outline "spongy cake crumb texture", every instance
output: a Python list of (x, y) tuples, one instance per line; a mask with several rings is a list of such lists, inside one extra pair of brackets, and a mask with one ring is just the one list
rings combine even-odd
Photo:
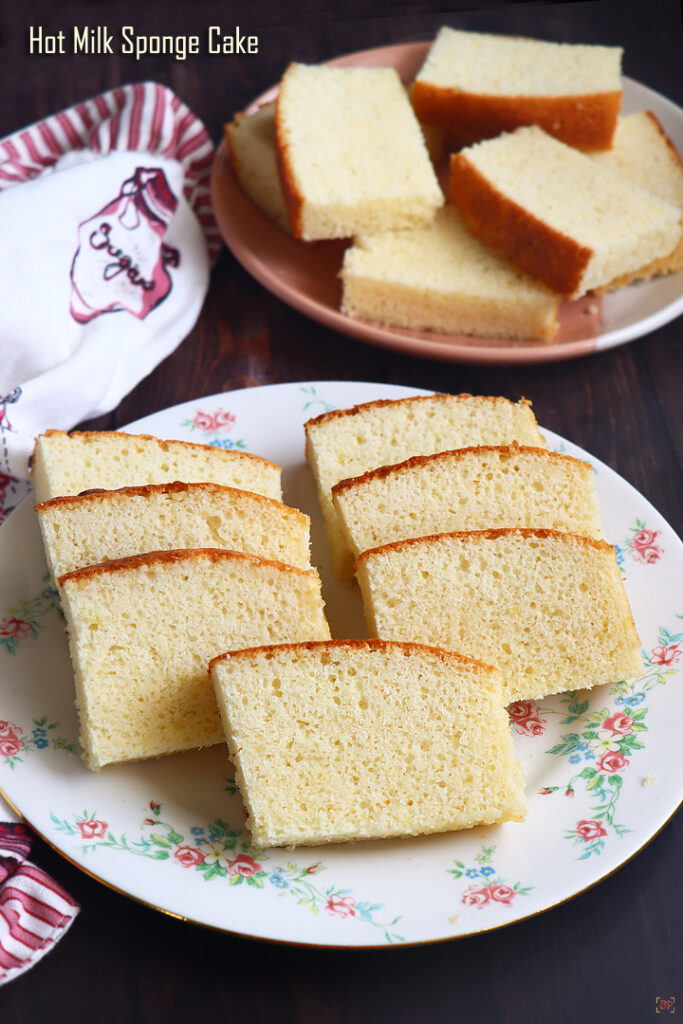
[(568, 144), (584, 148), (606, 149), (610, 146), (620, 106), (622, 85), (620, 75), (622, 51), (619, 47), (556, 43), (525, 38), (461, 31), (443, 27), (439, 32), (415, 81), (413, 98), (415, 109), (421, 120), (440, 126), (465, 143), (489, 138), (522, 125), (536, 124)]
[(42, 502), (58, 496), (73, 495), (95, 488), (114, 489), (122, 487), (174, 482), (212, 482), (262, 494), (281, 501), (281, 467), (258, 456), (247, 453), (223, 450), (215, 447), (170, 440), (162, 440), (146, 435), (132, 435), (119, 432), (77, 432), (70, 434), (50, 429), (36, 439), (32, 475), (36, 501)]
[(257, 494), (210, 483), (185, 484), (180, 482), (103, 492), (69, 498), (57, 498), (36, 507), (51, 573), (55, 578), (85, 566), (146, 552), (185, 548), (214, 547), (250, 553), (303, 568), (310, 568), (309, 547), (310, 520), (303, 513)]
[(520, 128), (501, 137), (471, 146), (451, 158), (450, 197), (473, 231), (522, 269), (568, 298), (575, 298), (655, 258), (669, 254), (681, 237), (680, 210), (640, 189), (599, 162), (552, 138), (536, 126)]
[(230, 124), (225, 125), (225, 134), (230, 150), (231, 162), (241, 186), (254, 203), (260, 208), (286, 232), (291, 233), (291, 228), (282, 192), (277, 165), (275, 141), (275, 101), (249, 114), (237, 114)]
[(338, 484), (333, 490), (333, 500), (354, 555), (378, 546), (409, 538), (447, 532), (509, 527), (545, 528), (562, 530), (601, 539), (603, 534), (592, 466), (574, 458), (537, 448), (484, 446), (414, 458)]
[(559, 532), (514, 529), (437, 535), (389, 545), (361, 554), (356, 567), (370, 633), (388, 639), (408, 639), (441, 646), (497, 665), (503, 674), (505, 702), (539, 697), (639, 676), (642, 670), (640, 645), (612, 547), (606, 543)]
[(343, 283), (342, 313), (402, 328), (528, 339), (552, 339), (557, 329), (558, 297), (517, 269), (471, 233), (454, 207), (448, 206), (440, 210), (431, 225), (403, 231), (360, 236), (345, 253), (340, 275)]
[(444, 200), (430, 161), (420, 127), (397, 73), (391, 68), (343, 68), (291, 64), (281, 82), (277, 101), (276, 132), (281, 179), (295, 235), (307, 240), (346, 237), (359, 233), (403, 228), (430, 221)]
[(557, 43), (525, 38), (463, 31), (444, 26), (439, 32), (416, 79), (449, 88), (484, 95), (553, 96), (620, 91), (621, 48), (594, 45)]
[[(683, 219), (683, 161), (655, 115), (649, 111), (643, 111), (619, 118), (614, 137), (613, 146), (610, 150), (591, 153), (591, 157), (606, 167), (628, 179), (631, 183), (652, 193), (658, 198), (676, 206)], [(659, 274), (671, 273), (683, 269), (683, 236), (675, 249), (670, 253), (610, 282), (607, 288), (622, 287), (636, 279), (646, 279)]]
[(465, 395), (434, 395), (397, 400), (373, 402), (321, 416), (306, 423), (306, 457), (317, 481), (319, 498), (325, 519), (335, 571), (342, 580), (352, 580), (353, 559), (332, 501), (331, 488), (341, 480), (418, 455), (482, 444), (498, 445), (516, 441), (520, 444), (545, 447), (545, 441), (539, 429), (529, 403), (523, 400), (515, 404), (503, 398)]
[(318, 574), (234, 552), (204, 549), (143, 555), (76, 572), (60, 578), (74, 670), (84, 756), (87, 766), (95, 770), (109, 763), (152, 757), (221, 742), (223, 734), (207, 668), (210, 658), (227, 650), (265, 643), (329, 638)]
[(313, 844), (444, 831), (524, 817), (523, 778), (514, 753), (497, 670), (446, 653), (410, 645), (342, 641), (248, 651), (213, 661), (211, 671), (239, 786), (249, 813), (247, 822), (256, 846)]

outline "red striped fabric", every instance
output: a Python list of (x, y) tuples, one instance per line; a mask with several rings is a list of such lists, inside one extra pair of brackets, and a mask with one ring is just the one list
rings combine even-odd
[(72, 924), (80, 908), (67, 892), (37, 866), (26, 860), (31, 846), (31, 832), (22, 824), (0, 823), (0, 985), (11, 980), (31, 967), (48, 952)]
[(207, 243), (211, 265), (215, 262), (222, 247), (222, 240), (211, 209), (210, 196), (210, 172), (215, 148), (205, 126), (169, 88), (154, 82), (143, 82), (116, 88), (50, 117), (0, 141), (0, 191), (36, 177), (70, 150), (88, 148), (103, 155), (113, 150), (132, 150), (176, 159), (183, 167), (185, 178), (183, 193), (198, 216)]

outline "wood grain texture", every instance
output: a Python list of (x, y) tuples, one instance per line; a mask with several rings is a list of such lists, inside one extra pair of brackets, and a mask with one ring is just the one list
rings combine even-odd
[[(103, 887), (37, 840), (32, 857), (83, 903), (83, 911), (65, 940), (30, 973), (7, 987), (0, 996), (1, 1020), (37, 1024), (47, 1019), (118, 1024), (123, 1021), (178, 1022), (200, 1018), (312, 1024), (515, 1022), (647, 1021), (654, 1018), (655, 997), (675, 995), (683, 1005), (680, 955), (683, 942), (680, 883), (683, 824), (679, 816), (637, 857), (597, 887), (540, 916), (499, 931), (432, 946), (380, 951), (324, 951), (275, 946), (217, 933), (168, 918)], [(593, 0), (552, 4), (491, 2), (450, 4), (381, 0), (371, 6), (359, 0), (335, 7), (331, 0), (266, 0), (241, 7), (196, 0), (191, 4), (66, 2), (52, 7), (43, 0), (27, 5), (3, 5), (0, 11), (0, 135), (116, 84), (152, 78), (168, 84), (203, 120), (217, 141), (224, 121), (280, 77), (289, 60), (317, 61), (357, 49), (429, 37), (442, 24), (566, 41), (624, 45), (626, 73), (683, 104), (681, 15), (678, 0)], [(225, 251), (216, 267), (201, 318), (189, 337), (112, 412), (87, 426), (110, 429), (178, 402), (235, 388), (275, 382), (317, 379), (366, 380), (531, 399), (539, 422), (585, 448), (633, 483), (679, 531), (683, 522), (682, 330), (680, 321), (625, 347), (576, 361), (527, 367), (478, 367), (427, 361), (364, 345), (312, 323), (270, 295)], [(119, 57), (27, 57), (28, 24), (42, 23), (48, 29), (87, 24), (135, 24), (137, 31), (203, 32), (209, 24), (235, 25), (262, 38), (258, 57), (131, 60)]]

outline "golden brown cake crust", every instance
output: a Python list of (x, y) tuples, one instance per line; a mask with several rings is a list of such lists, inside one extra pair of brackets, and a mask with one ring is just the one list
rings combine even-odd
[(283, 133), (280, 103), (278, 94), (275, 117), (276, 161), (285, 205), (294, 237), (301, 238), (302, 232), (302, 215), (304, 196), (297, 188)]
[(545, 224), (499, 191), (471, 164), (463, 153), (451, 156), (449, 190), (449, 198), (464, 218), (472, 232), (526, 273), (555, 292), (570, 298), (578, 291), (583, 273), (593, 254), (592, 250)]
[(418, 119), (454, 132), (474, 141), (489, 138), (524, 125), (536, 124), (561, 141), (582, 149), (604, 150), (611, 147), (621, 102), (621, 90), (572, 96), (531, 97), (523, 96), (498, 96), (470, 93), (461, 90), (441, 87), (417, 80), (414, 85), (413, 104)]
[(544, 528), (504, 528), (473, 531), (457, 531), (407, 539), (380, 546), (361, 553), (355, 561), (354, 568), (358, 567), (361, 562), (381, 552), (397, 550), (427, 541), (432, 541), (444, 538), (469, 539), (482, 539), (486, 540), (515, 535), (530, 539), (536, 538), (543, 539), (551, 537), (570, 545), (578, 544), (593, 548), (598, 551), (609, 552), (616, 552), (614, 546), (605, 541), (554, 529)]
[(662, 125), (656, 116), (652, 111), (647, 110), (643, 113), (650, 119), (671, 152), (672, 155), (683, 172), (683, 160), (675, 146), (665, 131)]
[(317, 577), (317, 570), (303, 569), (254, 555), (227, 549), (203, 548), (194, 549), (174, 549), (133, 555), (73, 571), (60, 577), (58, 581), (62, 588), (66, 582), (77, 581), (87, 583), (91, 580), (106, 574), (114, 574), (120, 571), (158, 564), (169, 564), (195, 561), (199, 559), (216, 562), (234, 562), (240, 560), (286, 573), (307, 577)]
[(187, 482), (176, 481), (168, 483), (143, 485), (110, 489), (101, 488), (71, 496), (58, 496), (35, 505), (34, 510), (38, 513), (57, 507), (84, 507), (88, 502), (96, 503), (102, 500), (123, 500), (129, 497), (145, 497), (149, 495), (171, 493), (206, 493), (227, 498), (247, 495), (249, 499), (266, 507), (276, 509), (284, 516), (305, 523), (310, 521), (308, 516), (301, 512), (276, 500), (257, 493), (212, 482)]
[(456, 652), (433, 646), (419, 643), (378, 639), (370, 639), (362, 640), (348, 639), (340, 640), (308, 641), (259, 646), (226, 652), (211, 659), (208, 668), (209, 672), (215, 663), (236, 657), (252, 655), (256, 651), (276, 654), (281, 651), (288, 650), (312, 651), (324, 649), (337, 650), (376, 650), (397, 649), (409, 652), (425, 652), (434, 655), (444, 662), (449, 661), (475, 669), (498, 674), (497, 668)]
[(531, 407), (531, 402), (522, 397), (517, 403), (500, 396), (474, 396), (468, 393), (454, 395), (442, 393), (434, 393), (429, 395), (408, 396), (401, 399), (380, 399), (356, 405), (347, 409), (332, 410), (306, 421), (303, 428), (308, 432), (309, 427), (340, 417), (351, 416), (368, 409), (390, 405), (394, 406), (400, 403), (407, 403), (439, 400), (466, 399), (472, 399), (482, 402), (500, 403), (522, 407)]
[(341, 480), (332, 487), (333, 496), (362, 482), (381, 479), (395, 472), (399, 472), (419, 466), (453, 458), (461, 459), (472, 453), (495, 453), (505, 457), (510, 457), (520, 454), (528, 454), (562, 463), (571, 463), (590, 469), (589, 464), (573, 457), (533, 446), (521, 446), (515, 442), (508, 445), (496, 446), (490, 445), (472, 446), (439, 452), (429, 455), (417, 455), (398, 463), (379, 467), (354, 477)]
[(247, 452), (232, 450), (228, 451), (208, 445), (178, 440), (162, 439), (145, 433), (133, 434), (120, 431), (78, 431), (68, 432), (49, 428), (36, 437), (36, 443), (40, 438), (58, 435), (73, 437), (79, 437), (96, 440), (103, 437), (114, 436), (127, 439), (134, 442), (140, 440), (153, 442), (163, 450), (170, 451), (177, 447), (219, 454), (233, 460), (240, 459), (251, 461), (257, 461), (262, 464), (271, 466), (277, 470), (281, 470), (280, 466), (264, 457)]
[[(607, 284), (591, 290), (597, 295), (602, 295), (616, 289), (621, 288), (635, 281), (642, 280), (648, 280), (653, 277), (663, 274), (673, 273), (683, 268), (683, 235), (674, 250), (666, 256), (656, 259), (635, 271), (619, 276)], [(683, 230), (683, 219), (681, 223)]]

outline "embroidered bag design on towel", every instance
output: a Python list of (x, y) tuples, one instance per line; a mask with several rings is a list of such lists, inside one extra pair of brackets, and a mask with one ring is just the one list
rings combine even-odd
[(177, 200), (160, 168), (136, 168), (135, 175), (123, 182), (119, 196), (92, 217), (79, 225), (79, 243), (71, 270), (72, 291), (71, 314), (78, 322), (85, 323), (102, 313), (125, 310), (142, 319), (163, 300), (171, 289), (172, 283), (168, 268), (180, 265), (179, 250), (164, 244), (163, 239), (177, 206)]

